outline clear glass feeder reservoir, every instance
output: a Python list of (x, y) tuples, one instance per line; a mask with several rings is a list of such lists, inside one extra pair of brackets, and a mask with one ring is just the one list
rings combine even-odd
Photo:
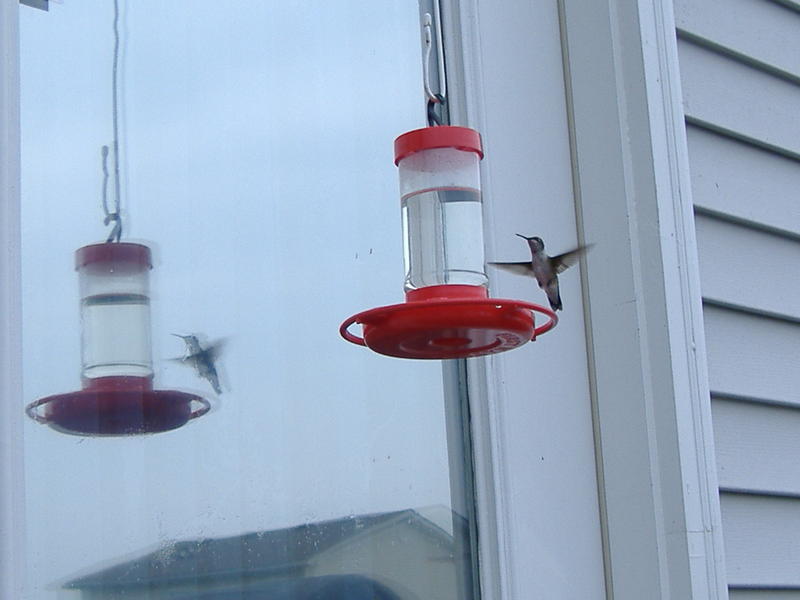
[(82, 377), (90, 380), (103, 377), (130, 377), (151, 378), (153, 374), (151, 348), (150, 302), (149, 293), (149, 271), (152, 267), (150, 249), (145, 245), (126, 243), (108, 243), (82, 247), (76, 253), (76, 268), (79, 274), (81, 303), (82, 339)]
[(484, 271), (482, 209), (479, 164), (482, 154), (479, 134), (474, 130), (458, 127), (432, 127), (408, 132), (395, 141), (395, 161), (399, 169), (405, 265), (406, 273), (404, 288), (407, 293), (429, 286), (452, 285), (488, 286), (488, 279)]
[[(488, 279), (484, 271), (482, 208), (479, 163), (483, 156), (479, 132), (464, 127), (434, 126), (408, 132), (395, 139), (395, 162), (399, 169), (402, 215), (405, 271), (405, 303), (371, 309), (352, 316), (340, 325), (340, 334), (348, 341), (388, 356), (419, 359), (448, 359), (474, 357), (510, 350), (526, 343), (555, 326), (557, 318), (551, 310), (526, 301), (488, 298)], [(535, 327), (534, 312), (544, 313), (550, 319), (543, 325)], [(362, 325), (363, 337), (350, 333), (349, 328), (354, 324)]]

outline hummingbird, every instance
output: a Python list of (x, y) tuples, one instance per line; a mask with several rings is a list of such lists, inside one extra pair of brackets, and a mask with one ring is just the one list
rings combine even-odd
[(555, 311), (563, 309), (559, 291), (558, 275), (577, 262), (580, 256), (589, 249), (591, 245), (582, 246), (556, 256), (548, 257), (544, 250), (545, 246), (543, 240), (537, 236), (529, 237), (519, 234), (515, 234), (528, 242), (532, 257), (530, 261), (514, 262), (489, 262), (490, 265), (518, 274), (534, 277), (540, 288), (544, 290), (546, 294), (551, 307)]
[(222, 345), (222, 341), (218, 341), (204, 348), (200, 343), (197, 335), (183, 335), (171, 334), (184, 340), (186, 347), (186, 353), (182, 358), (174, 359), (191, 366), (196, 370), (199, 377), (208, 380), (214, 390), (218, 394), (223, 393), (219, 383), (218, 373), (215, 366), (215, 362), (220, 353)]

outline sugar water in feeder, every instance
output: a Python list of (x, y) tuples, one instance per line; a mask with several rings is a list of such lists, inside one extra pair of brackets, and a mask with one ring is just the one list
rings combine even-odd
[(151, 378), (153, 374), (151, 351), (150, 303), (148, 271), (152, 268), (150, 250), (147, 246), (127, 243), (89, 245), (79, 249), (76, 254), (76, 265), (79, 275), (81, 302), (82, 340), (82, 377), (89, 380), (104, 377), (128, 377)]
[(403, 289), (408, 292), (429, 286), (456, 284), (487, 287), (488, 279), (484, 271), (482, 212), (479, 165), (482, 154), (479, 135), (473, 130), (454, 127), (438, 127), (412, 131), (398, 138), (395, 147), (399, 175), (406, 275)]

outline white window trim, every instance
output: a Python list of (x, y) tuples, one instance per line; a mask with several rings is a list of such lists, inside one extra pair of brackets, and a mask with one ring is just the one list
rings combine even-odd
[[(727, 599), (697, 256), (672, 2), (668, 0), (559, 0), (567, 90), (579, 239), (606, 241), (587, 256), (583, 279), (594, 419), (607, 598), (622, 599)], [(512, 575), (503, 565), (525, 563), (525, 559), (510, 561), (508, 538), (513, 516), (530, 509), (530, 502), (506, 495), (501, 474), (526, 465), (498, 465), (518, 441), (491, 435), (504, 429), (498, 419), (514, 419), (491, 408), (502, 392), (488, 362), (471, 362), (470, 385), (486, 393), (474, 393), (472, 410), (480, 536), (481, 577), (485, 600), (513, 598)], [(482, 103), (477, 0), (448, 1), (445, 34), (452, 121), (480, 129), (489, 108)], [(511, 70), (520, 57), (536, 57), (533, 39), (529, 48), (519, 48), (507, 59)], [(508, 119), (527, 118), (516, 110), (500, 107)], [(502, 9), (487, 18), (503, 19)]]
[(22, 598), (24, 563), (24, 487), (22, 445), (23, 412), (21, 408), (21, 335), (19, 199), (20, 166), (19, 151), (20, 134), (19, 123), (19, 107), (18, 14), (19, 6), (17, 0), (3, 0), (0, 4), (0, 246), (3, 250), (0, 263), (0, 368), (0, 598)]

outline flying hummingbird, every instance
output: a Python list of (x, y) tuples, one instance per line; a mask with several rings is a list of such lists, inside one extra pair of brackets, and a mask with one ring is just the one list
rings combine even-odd
[(222, 345), (222, 341), (218, 341), (206, 347), (202, 347), (196, 335), (189, 335), (171, 334), (184, 340), (186, 347), (186, 353), (182, 358), (174, 359), (191, 366), (196, 370), (199, 377), (208, 380), (214, 390), (218, 394), (223, 393), (219, 383), (218, 373), (215, 366), (215, 362), (220, 353)]
[(530, 261), (516, 262), (492, 262), (488, 264), (514, 273), (534, 277), (537, 281), (539, 287), (545, 291), (552, 310), (562, 310), (562, 305), (559, 290), (558, 275), (577, 262), (580, 256), (589, 249), (592, 245), (582, 246), (556, 256), (550, 257), (544, 252), (545, 245), (540, 237), (527, 237), (520, 234), (515, 234), (528, 242), (532, 257)]

